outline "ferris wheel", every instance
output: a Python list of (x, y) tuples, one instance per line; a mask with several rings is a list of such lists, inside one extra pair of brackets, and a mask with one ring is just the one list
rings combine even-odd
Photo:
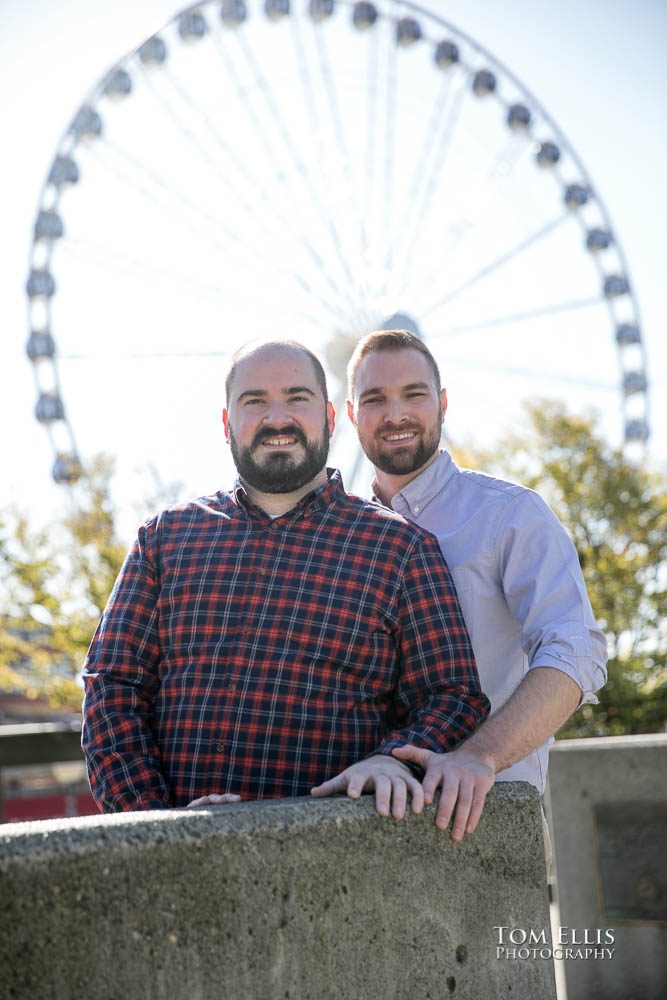
[[(649, 438), (647, 369), (638, 311), (623, 252), (596, 188), (563, 133), (524, 85), (482, 46), (436, 15), (411, 3), (392, 0), (210, 0), (184, 10), (110, 69), (84, 99), (61, 139), (39, 199), (27, 286), (30, 331), (27, 348), (37, 387), (36, 418), (48, 429), (54, 452), (53, 476), (58, 483), (74, 483), (93, 452), (113, 449), (130, 470), (154, 463), (166, 478), (186, 478), (189, 487), (206, 493), (223, 448), (217, 427), (226, 359), (242, 342), (264, 335), (300, 338), (324, 360), (339, 415), (345, 398), (345, 365), (359, 336), (375, 328), (408, 327), (426, 340), (454, 392), (447, 425), (454, 440), (511, 413), (517, 380), (530, 380), (532, 395), (557, 396), (580, 409), (583, 400), (606, 412), (610, 433), (630, 448), (641, 448)], [(363, 489), (357, 440), (342, 428), (334, 436), (333, 462), (343, 468), (348, 488)]]

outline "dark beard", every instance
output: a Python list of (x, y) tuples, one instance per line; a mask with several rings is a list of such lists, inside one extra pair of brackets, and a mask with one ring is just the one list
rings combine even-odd
[[(249, 448), (240, 448), (230, 425), (229, 431), (229, 442), (234, 462), (241, 479), (260, 492), (272, 494), (285, 494), (295, 492), (310, 482), (325, 467), (329, 450), (330, 434), (328, 425), (325, 419), (321, 440), (310, 443), (298, 427), (286, 427), (278, 429), (264, 428), (257, 433)], [(278, 453), (268, 455), (261, 464), (255, 461), (252, 452), (267, 438), (287, 435), (295, 437), (303, 446), (305, 454), (301, 461), (295, 461), (291, 455)]]
[(403, 450), (395, 449), (390, 453), (382, 453), (375, 443), (370, 447), (365, 449), (367, 456), (375, 467), (386, 474), (399, 476), (411, 474), (421, 468), (433, 455), (438, 449), (440, 444), (442, 421), (437, 427), (424, 434), (414, 450), (406, 448)]

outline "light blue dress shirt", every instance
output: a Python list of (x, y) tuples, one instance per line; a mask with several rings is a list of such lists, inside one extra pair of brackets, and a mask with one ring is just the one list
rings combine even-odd
[[(393, 509), (436, 535), (454, 579), (477, 661), (482, 688), (490, 699), (492, 714), (509, 698), (530, 668), (551, 666), (568, 674), (582, 690), (582, 703), (597, 703), (594, 693), (606, 683), (607, 640), (595, 621), (573, 542), (547, 504), (532, 490), (473, 471), (460, 470), (445, 451), (429, 467), (392, 498)], [(554, 738), (498, 775), (496, 780), (526, 780), (544, 792), (548, 761), (548, 749)]]

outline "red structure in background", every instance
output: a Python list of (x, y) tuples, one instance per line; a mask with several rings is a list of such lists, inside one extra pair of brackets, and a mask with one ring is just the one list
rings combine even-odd
[(21, 795), (13, 797), (10, 789), (5, 791), (4, 806), (4, 819), (6, 823), (78, 816), (97, 814), (98, 810), (88, 790), (75, 792), (65, 791), (54, 791), (44, 794)]
[(80, 744), (81, 718), (75, 715), (57, 713), (42, 699), (26, 699), (22, 694), (2, 692), (0, 696), (0, 823), (17, 822), (97, 814), (98, 810), (89, 791)]

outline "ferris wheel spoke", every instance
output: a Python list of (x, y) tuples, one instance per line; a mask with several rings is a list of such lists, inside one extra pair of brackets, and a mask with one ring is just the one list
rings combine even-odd
[(373, 44), (373, 40), (369, 37), (367, 46), (366, 67), (366, 74), (365, 129), (364, 160), (365, 164), (364, 175), (365, 182), (364, 189), (364, 204), (367, 208), (369, 219), (369, 242), (365, 248), (366, 264), (372, 267), (375, 262), (372, 257), (374, 249), (373, 245), (376, 234), (375, 215), (375, 206), (377, 195), (375, 183), (375, 161), (377, 146), (377, 132), (378, 128), (377, 111), (377, 100), (379, 69), (379, 61), (378, 46)]
[[(345, 256), (339, 232), (336, 224), (332, 219), (304, 160), (299, 153), (299, 142), (290, 132), (281, 111), (274, 98), (272, 90), (252, 51), (243, 37), (239, 35), (238, 40), (247, 63), (255, 80), (258, 90), (268, 109), (271, 126), (276, 130), (288, 159), (301, 179), (308, 194), (312, 205), (319, 214), (320, 222), (327, 233), (335, 254), (335, 259), (342, 273), (342, 286), (333, 282), (331, 275), (327, 273), (329, 282), (344, 301), (348, 298), (347, 288), (354, 285), (354, 279)], [(302, 205), (297, 202), (295, 206), (295, 218), (299, 218), (303, 210)], [(321, 266), (325, 266), (324, 260), (320, 258)]]
[(385, 244), (385, 279), (383, 293), (388, 293), (393, 270), (394, 256), (393, 210), (394, 198), (396, 149), (397, 81), (397, 46), (389, 42), (387, 49), (387, 69), (384, 116), (385, 120), (383, 176), (383, 237)]
[(88, 261), (96, 257), (114, 266), (119, 272), (127, 274), (144, 282), (144, 275), (156, 282), (161, 282), (167, 279), (175, 283), (172, 287), (184, 287), (214, 298), (224, 298), (228, 292), (223, 287), (202, 282), (199, 278), (174, 268), (167, 268), (130, 254), (73, 237), (65, 236), (61, 249), (72, 256), (80, 254)]
[(201, 139), (191, 123), (201, 120), (201, 114), (196, 108), (191, 98), (166, 67), (162, 68), (163, 79), (168, 82), (189, 111), (189, 116), (185, 119), (177, 112), (172, 101), (168, 100), (156, 84), (151, 71), (142, 66), (141, 68), (148, 91), (158, 103), (166, 116), (190, 146), (194, 148), (220, 181), (225, 185), (225, 190), (231, 192), (237, 201), (248, 213), (252, 215), (252, 204), (235, 187), (231, 176), (223, 170), (222, 164), (227, 160), (235, 170), (235, 178), (246, 186), (250, 184), (252, 194), (260, 188), (259, 182), (239, 159), (230, 145), (224, 141), (212, 127), (208, 116), (204, 116), (204, 122), (223, 157), (221, 162), (216, 161)]
[[(309, 253), (316, 278), (324, 278), (334, 295), (339, 295), (339, 289), (327, 277), (322, 258), (299, 227), (280, 210), (280, 202), (276, 200), (266, 201), (263, 185), (246, 163), (240, 160), (208, 115), (203, 115), (187, 91), (166, 68), (162, 69), (163, 76), (189, 111), (191, 121), (202, 121), (209, 135), (222, 155), (222, 162), (229, 162), (234, 169), (236, 182), (241, 180), (245, 187), (250, 187), (250, 200), (240, 194), (232, 179), (212, 156), (189, 123), (181, 118), (171, 104), (150, 80), (146, 68), (142, 67), (151, 93), (164, 109), (172, 122), (193, 145), (223, 183), (225, 190), (234, 196), (237, 206), (244, 210), (248, 219), (248, 226), (252, 225), (255, 217), (257, 201), (261, 202), (267, 216), (279, 223), (279, 236), (293, 242), (298, 250), (304, 249)], [(263, 136), (263, 130), (259, 129), (258, 135)], [(207, 217), (210, 213), (206, 208), (204, 212)]]
[[(352, 158), (345, 132), (339, 99), (337, 76), (333, 71), (325, 34), (322, 30), (314, 26), (313, 35), (319, 58), (319, 64), (331, 122), (340, 160), (342, 175), (344, 179), (347, 198), (350, 206), (350, 227), (356, 247), (357, 257), (361, 260), (367, 241), (365, 214), (356, 189), (352, 172)], [(360, 280), (366, 292), (365, 270), (361, 268), (356, 280)], [(305, 52), (302, 47), (300, 64), (305, 65)], [(316, 128), (316, 118), (312, 125)], [(299, 21), (294, 21), (295, 26)]]
[(59, 354), (59, 360), (67, 362), (80, 361), (98, 361), (102, 362), (115, 361), (167, 360), (182, 359), (196, 360), (206, 358), (230, 358), (230, 351), (209, 350), (207, 351), (155, 351), (101, 352), (97, 353), (89, 352), (68, 352)]
[[(224, 172), (199, 140), (194, 129), (175, 112), (170, 102), (153, 86), (152, 91), (174, 123), (195, 146), (217, 173), (224, 185), (235, 197), (237, 205), (244, 209), (250, 222), (254, 219), (257, 203), (261, 203), (266, 215), (279, 223), (281, 236), (308, 249), (314, 267), (319, 273), (323, 263), (321, 255), (315, 251), (310, 242), (295, 221), (295, 215), (290, 219), (281, 211), (279, 200), (266, 200), (263, 182), (255, 175), (249, 163), (240, 159), (208, 115), (203, 115), (187, 91), (170, 72), (163, 68), (164, 77), (189, 110), (191, 121), (202, 120), (206, 129), (225, 161), (234, 168), (236, 181), (240, 180), (249, 191), (250, 199), (240, 195), (228, 174)], [(218, 35), (214, 34), (218, 54), (225, 69), (229, 72), (223, 47)], [(257, 134), (260, 139), (265, 138), (261, 123), (257, 123)], [(252, 105), (248, 101), (248, 110), (252, 112)], [(273, 150), (267, 148), (270, 157)], [(337, 293), (338, 289), (334, 287), (333, 292)]]
[[(301, 96), (303, 100), (319, 162), (324, 172), (331, 163), (336, 163), (336, 153), (342, 162), (342, 172), (346, 182), (347, 192), (352, 208), (347, 214), (351, 220), (363, 220), (358, 202), (355, 206), (351, 194), (351, 186), (349, 172), (349, 157), (346, 150), (344, 137), (337, 107), (333, 79), (330, 68), (321, 30), (314, 26), (314, 34), (319, 54), (320, 75), (324, 82), (325, 91), (328, 97), (327, 109), (334, 128), (337, 150), (325, 149), (322, 137), (322, 115), (317, 103), (315, 82), (311, 73), (306, 53), (306, 49), (299, 19), (292, 19), (293, 39), (301, 85)], [(363, 301), (363, 269), (359, 268), (354, 282), (350, 276), (345, 295), (351, 315), (357, 315), (359, 301)], [(356, 291), (356, 302), (350, 294), (351, 289)], [(327, 187), (336, 183), (327, 177)]]
[[(430, 304), (420, 311), (421, 316), (425, 318), (438, 309), (449, 303), (462, 293), (532, 247), (539, 241), (549, 235), (570, 218), (567, 213), (562, 213), (525, 239), (481, 268), (444, 296), (435, 302)], [(437, 272), (432, 272), (430, 280), (435, 280)]]
[[(176, 210), (182, 225), (196, 233), (215, 229), (215, 236), (208, 236), (209, 248), (219, 254), (227, 255), (229, 247), (219, 241), (218, 236), (224, 236), (236, 251), (240, 250), (248, 254), (248, 266), (255, 266), (262, 260), (267, 270), (284, 276), (333, 317), (342, 318), (341, 308), (321, 295), (301, 273), (287, 267), (278, 260), (267, 256), (240, 231), (231, 230), (224, 221), (212, 216), (208, 210), (164, 180), (159, 174), (137, 161), (128, 153), (106, 140), (105, 146), (131, 167), (139, 175), (145, 174), (151, 183), (143, 183), (127, 171), (109, 162), (108, 158), (101, 156), (95, 146), (90, 146), (90, 152), (119, 179), (139, 189), (143, 196), (160, 211), (164, 211), (164, 205), (156, 196), (156, 190), (160, 190), (169, 199), (171, 211)], [(200, 224), (199, 230), (191, 217), (198, 216)]]
[[(315, 247), (312, 240), (300, 225), (302, 213), (298, 198), (287, 182), (283, 171), (274, 171), (273, 180), (277, 181), (279, 191), (286, 194), (292, 208), (292, 214), (290, 218), (280, 210), (281, 198), (268, 199), (263, 185), (258, 183), (256, 187), (263, 210), (273, 215), (279, 220), (284, 231), (291, 240), (298, 239), (301, 248), (305, 249), (318, 276), (323, 278), (335, 296), (341, 296), (341, 288), (332, 278), (328, 272), (322, 255)], [(217, 33), (212, 35), (221, 66), (226, 75), (225, 80), (231, 85), (239, 100), (243, 101), (246, 112), (255, 129), (255, 137), (263, 148), (268, 162), (275, 163), (279, 158), (274, 147), (270, 143), (265, 125), (261, 120), (253, 103), (245, 93), (231, 62), (229, 54)]]
[(444, 120), (436, 154), (433, 158), (428, 179), (424, 186), (420, 203), (413, 211), (411, 228), (402, 243), (404, 250), (400, 263), (400, 268), (404, 276), (398, 295), (404, 294), (410, 282), (415, 260), (415, 248), (431, 202), (441, 181), (447, 158), (453, 142), (466, 94), (462, 79), (449, 106), (449, 113)]
[(504, 362), (500, 363), (485, 362), (479, 359), (460, 358), (448, 353), (447, 364), (479, 371), (502, 372), (504, 376), (517, 377), (523, 379), (530, 379), (534, 385), (540, 381), (579, 386), (607, 393), (616, 393), (618, 388), (616, 383), (599, 379), (591, 379), (574, 376), (569, 372), (548, 372), (543, 369), (524, 368), (508, 365)]
[(420, 203), (421, 195), (428, 172), (428, 166), (433, 154), (437, 154), (438, 140), (443, 119), (443, 110), (447, 107), (449, 91), (451, 86), (452, 76), (448, 75), (442, 79), (440, 88), (434, 98), (431, 110), (423, 136), (421, 148), (415, 158), (415, 163), (398, 228), (398, 232), (406, 232), (414, 213), (414, 206)]
[[(274, 170), (272, 179), (277, 185), (277, 198), (262, 198), (262, 208), (276, 215), (292, 239), (298, 239), (301, 247), (307, 253), (316, 276), (326, 285), (334, 296), (343, 301), (349, 300), (349, 282), (338, 283), (331, 273), (330, 263), (325, 260), (325, 254), (315, 247), (313, 239), (302, 227), (303, 208), (298, 197), (288, 183), (283, 170)], [(230, 62), (229, 54), (217, 34), (212, 36), (214, 40), (222, 68), (225, 72), (255, 129), (255, 137), (263, 149), (269, 163), (277, 163), (279, 159), (276, 149), (270, 143), (268, 130), (248, 94), (244, 91), (238, 74)], [(260, 73), (256, 84), (265, 101), (269, 103), (269, 119), (275, 125), (271, 98), (267, 83), (253, 60), (250, 64), (252, 72)], [(291, 216), (286, 215), (279, 209), (284, 195), (291, 206)], [(242, 55), (248, 61), (248, 48), (242, 45)], [(264, 185), (257, 183), (257, 191), (264, 193)]]
[(487, 229), (491, 215), (489, 209), (498, 197), (498, 191), (503, 182), (503, 177), (495, 165), (491, 164), (485, 175), (483, 182), (478, 185), (475, 191), (475, 211), (471, 210), (471, 206), (464, 204), (462, 212), (457, 220), (452, 222), (449, 227), (450, 237), (448, 248), (450, 255), (468, 241), (475, 237), (480, 241), (479, 233)]
[(482, 320), (468, 324), (457, 326), (429, 335), (429, 340), (439, 340), (443, 338), (509, 324), (523, 322), (565, 312), (574, 311), (595, 307), (600, 305), (599, 297), (584, 299), (554, 304), (541, 308), (496, 318)]
[[(235, 245), (243, 245), (243, 237), (236, 231), (229, 228), (225, 221), (213, 215), (207, 206), (199, 203), (156, 171), (135, 158), (131, 153), (107, 139), (104, 142), (104, 149), (116, 157), (116, 162), (111, 162), (110, 158), (104, 156), (98, 146), (90, 146), (90, 154), (97, 158), (99, 163), (111, 172), (120, 180), (135, 188), (160, 211), (164, 211), (165, 203), (158, 198), (158, 192), (167, 199), (171, 211), (176, 213), (183, 224), (196, 231), (200, 231), (192, 221), (192, 216), (196, 216), (199, 221), (199, 225), (223, 235)], [(210, 238), (210, 248), (225, 249), (215, 238)]]
[(529, 135), (525, 132), (513, 132), (503, 147), (499, 150), (491, 164), (488, 173), (488, 177), (497, 183), (507, 177), (518, 164), (523, 159), (531, 152), (531, 145), (529, 141)]

